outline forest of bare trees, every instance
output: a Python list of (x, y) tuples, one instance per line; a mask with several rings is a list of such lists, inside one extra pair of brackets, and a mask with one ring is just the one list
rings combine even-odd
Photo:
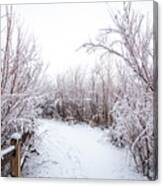
[(120, 148), (127, 148), (135, 164), (136, 170), (149, 179), (155, 179), (157, 163), (155, 159), (157, 152), (155, 152), (157, 135), (154, 124), (155, 119), (153, 114), (154, 98), (157, 87), (152, 83), (158, 81), (154, 74), (155, 67), (154, 65), (153, 54), (155, 50), (153, 43), (153, 23), (144, 16), (139, 13), (134, 11), (131, 3), (122, 3), (122, 11), (111, 11), (110, 16), (113, 23), (111, 27), (101, 28), (97, 38), (82, 44), (77, 52), (83, 50), (91, 55), (95, 55), (98, 51), (99, 58), (93, 67), (88, 71), (80, 66), (57, 75), (53, 82), (45, 81), (43, 75), (43, 66), (35, 40), (27, 33), (22, 29), (21, 25), (17, 24), (12, 7), (7, 6), (3, 16), (1, 12), (1, 19), (4, 23), (5, 27), (0, 29), (2, 38), (1, 43), (1, 70), (2, 74), (1, 85), (1, 130), (2, 136), (1, 143), (1, 147), (7, 146), (10, 134), (15, 131), (19, 131), (23, 132), (29, 130), (34, 132), (35, 124), (35, 118), (43, 118), (58, 119), (66, 121), (70, 124), (75, 124), (80, 122), (84, 122), (93, 127), (100, 127), (109, 131), (108, 137), (113, 144)]

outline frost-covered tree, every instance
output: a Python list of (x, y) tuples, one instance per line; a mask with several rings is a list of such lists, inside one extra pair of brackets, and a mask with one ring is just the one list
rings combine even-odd
[(145, 20), (144, 14), (139, 14), (133, 10), (131, 6), (131, 2), (124, 2), (122, 11), (111, 12), (111, 17), (114, 25), (104, 29), (102, 31), (98, 38), (95, 42), (84, 43), (82, 47), (86, 48), (88, 52), (93, 51), (100, 49), (104, 51), (103, 55), (111, 54), (117, 57), (125, 62), (132, 70), (145, 84), (149, 89), (154, 90), (153, 83), (153, 73), (152, 68), (153, 62), (153, 33), (152, 24), (151, 20)]
[(9, 137), (15, 131), (23, 133), (24, 131), (33, 130), (34, 128), (34, 119), (36, 115), (35, 109), (37, 104), (39, 100), (40, 94), (39, 82), (41, 78), (42, 65), (37, 48), (36, 44), (34, 40), (30, 35), (23, 31), (22, 27), (16, 20), (12, 6), (6, 6), (1, 13), (1, 23), (2, 27), (1, 34), (1, 71), (2, 75), (1, 82), (1, 128), (2, 137), (1, 142), (2, 147), (7, 145)]

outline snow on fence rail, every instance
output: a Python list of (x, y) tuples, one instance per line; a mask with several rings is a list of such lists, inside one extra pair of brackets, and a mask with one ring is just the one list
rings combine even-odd
[[(21, 135), (17, 133), (15, 133), (11, 136), (10, 143), (11, 145), (7, 148), (1, 151), (1, 168), (3, 169), (8, 162), (10, 163), (10, 172), (11, 176), (16, 177), (22, 176), (21, 175), (21, 169), (23, 164), (25, 160), (26, 153), (23, 154), (22, 149), (23, 144), (24, 144), (30, 139), (32, 134), (28, 132)], [(1, 172), (3, 172), (2, 169)]]
[(1, 159), (4, 159), (4, 156), (8, 155), (8, 154), (13, 152), (15, 150), (15, 146), (11, 146), (7, 148), (3, 150), (2, 149), (1, 155)]

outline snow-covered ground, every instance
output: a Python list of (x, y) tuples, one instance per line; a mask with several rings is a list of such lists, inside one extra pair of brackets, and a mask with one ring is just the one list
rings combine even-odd
[(125, 150), (116, 148), (106, 141), (105, 132), (97, 128), (92, 128), (85, 124), (69, 125), (66, 123), (58, 121), (46, 120), (39, 120), (38, 135), (41, 137), (36, 141), (35, 146), (40, 155), (38, 155), (35, 153), (30, 154), (30, 158), (26, 162), (23, 168), (22, 172), (22, 176), (27, 177), (44, 177), (67, 178), (90, 178), (113, 179), (133, 179), (144, 180), (145, 178), (137, 173), (133, 167), (129, 163), (127, 159), (127, 155)]

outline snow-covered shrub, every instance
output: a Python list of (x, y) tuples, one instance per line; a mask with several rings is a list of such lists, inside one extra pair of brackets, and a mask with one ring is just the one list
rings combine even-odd
[(121, 131), (125, 130), (125, 127), (121, 126), (121, 128), (118, 124), (118, 126), (112, 127), (110, 127), (109, 132), (109, 139), (112, 144), (118, 147), (122, 147), (121, 148), (125, 147), (126, 143), (124, 133)]
[(38, 117), (43, 118), (47, 118), (51, 119), (56, 117), (57, 114), (56, 113), (55, 104), (54, 97), (50, 96), (50, 94), (46, 94), (48, 95), (44, 95), (40, 101), (38, 107)]
[(135, 163), (138, 171), (141, 172), (150, 179), (154, 178), (153, 174), (155, 169), (154, 160), (154, 137), (153, 130), (154, 132), (153, 119), (153, 95), (151, 91), (146, 91), (143, 87), (139, 86), (140, 87), (134, 87), (134, 85), (130, 83), (130, 88), (123, 97), (118, 99), (114, 106), (113, 110), (113, 114), (115, 119), (114, 125), (110, 132), (110, 138), (113, 144), (120, 147), (127, 146), (131, 153)]

